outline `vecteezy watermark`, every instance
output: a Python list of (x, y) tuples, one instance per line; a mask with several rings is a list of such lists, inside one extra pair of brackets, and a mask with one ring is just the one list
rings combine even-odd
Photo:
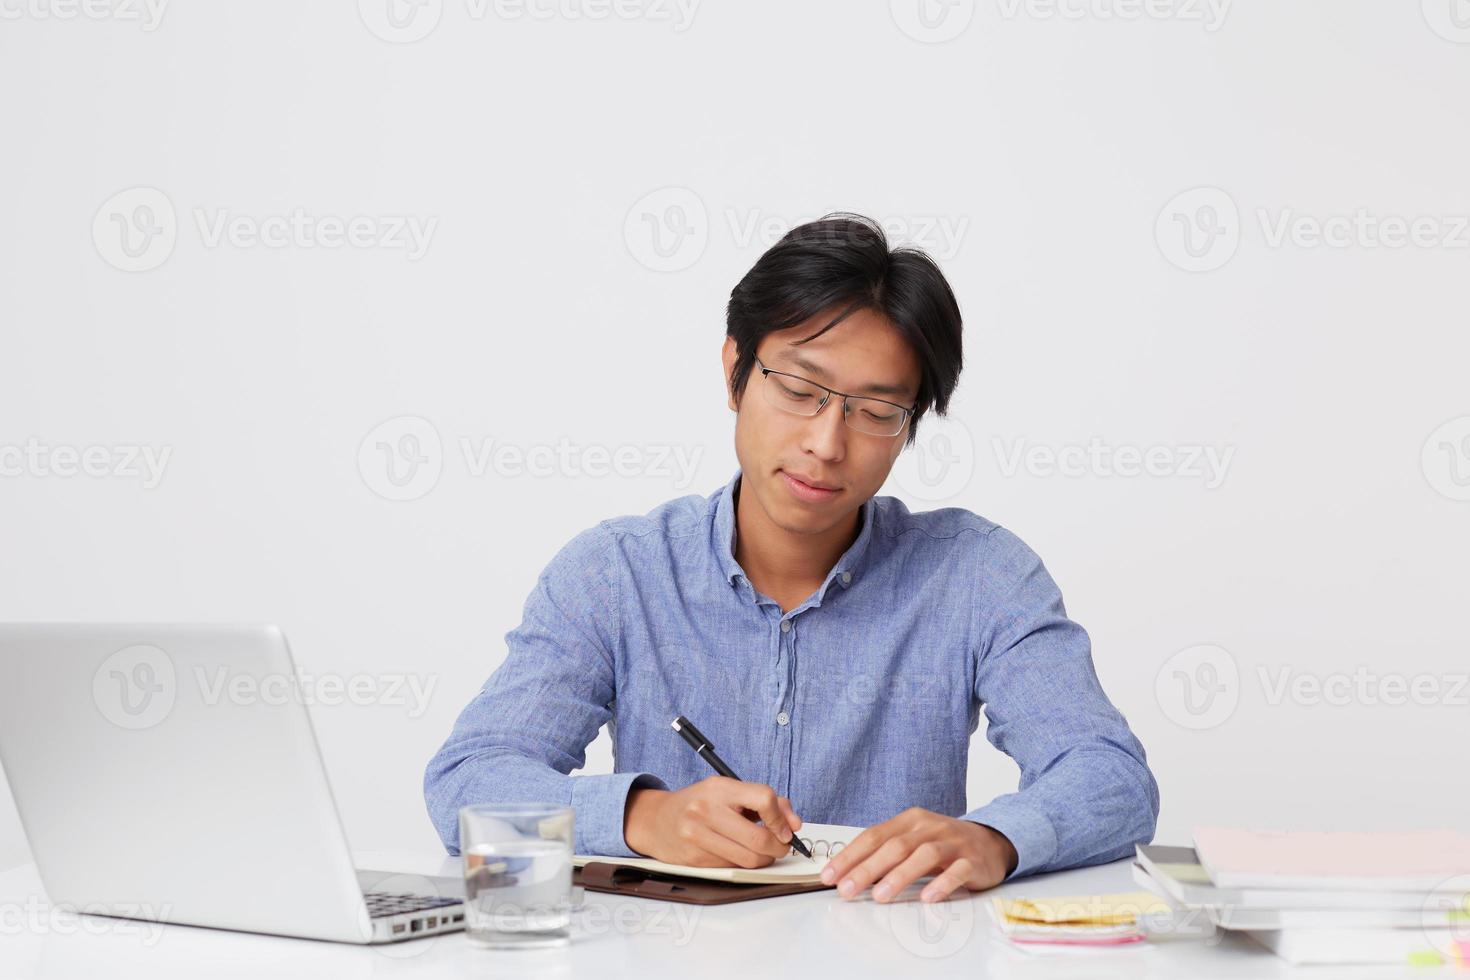
[[(194, 208), (190, 211), (199, 243), (203, 248), (329, 250), (345, 249), (402, 252), (408, 261), (418, 261), (427, 253), (438, 226), (438, 217), (403, 214), (349, 215), (315, 214), (302, 207), (265, 215), (238, 212), (227, 208)], [(92, 223), (93, 243), (104, 261), (123, 272), (141, 272), (158, 268), (173, 254), (180, 234), (180, 223), (170, 197), (156, 187), (130, 187), (111, 196), (98, 208)]]
[[(403, 708), (410, 719), (417, 719), (427, 710), (438, 676), (382, 672), (330, 673), (308, 673), (298, 666), (294, 673), (250, 673), (231, 670), (228, 666), (207, 667), (195, 665), (190, 674), (199, 703), (212, 707), (227, 704), (240, 707), (260, 704), (278, 706), (291, 703), (327, 707), (347, 706)], [(93, 701), (102, 715), (111, 723), (127, 730), (142, 730), (161, 724), (171, 713), (179, 697), (181, 681), (172, 657), (165, 650), (151, 644), (139, 644), (115, 652), (102, 662), (93, 675)]]
[[(667, 481), (677, 490), (687, 490), (695, 480), (706, 447), (699, 445), (642, 443), (613, 446), (575, 443), (564, 437), (553, 443), (517, 444), (485, 436), (460, 436), (455, 443), (464, 473), (471, 478), (542, 479), (557, 477), (572, 479), (654, 479)], [(418, 416), (402, 416), (380, 423), (363, 438), (358, 451), (359, 472), (365, 485), (377, 495), (393, 502), (421, 499), (436, 487), (445, 467), (446, 453), (438, 429), (430, 421)]]
[[(905, 214), (878, 217), (874, 219), (893, 243), (919, 247), (938, 260), (950, 260), (958, 254), (971, 225), (970, 217), (963, 215)], [(775, 244), (794, 227), (821, 218), (814, 214), (794, 218), (766, 213), (758, 208), (728, 208), (723, 212), (736, 248), (746, 249), (756, 245), (763, 250)]]
[(1173, 21), (1200, 24), (1207, 33), (1214, 33), (1222, 27), (1230, 11), (1233, 0), (997, 0), (1003, 19), (1013, 20), (1023, 17), (1040, 20), (1153, 21)]
[(105, 719), (120, 728), (135, 730), (151, 728), (164, 720), (172, 710), (178, 693), (174, 662), (166, 652), (153, 645), (139, 644), (116, 651), (103, 661), (93, 675), (93, 700)]
[(1463, 966), (1470, 965), (1470, 874), (1458, 874), (1438, 882), (1426, 895), (1420, 910), (1422, 932), (1427, 942), (1443, 962)]
[(1298, 671), (1288, 665), (1272, 668), (1263, 664), (1256, 669), (1266, 704), (1274, 707), (1286, 702), (1300, 706), (1391, 706), (1413, 705), (1423, 707), (1441, 706), (1470, 707), (1470, 674), (1425, 672), (1414, 674), (1395, 672), (1382, 673), (1360, 664), (1350, 671), (1336, 671), (1320, 674)]
[(975, 0), (890, 0), (890, 15), (897, 27), (910, 38), (925, 43), (942, 43), (960, 36), (969, 26), (974, 17), (976, 5)]
[(1207, 730), (1223, 724), (1234, 714), (1239, 702), (1241, 685), (1238, 664), (1228, 650), (1214, 644), (1202, 644), (1178, 651), (1167, 659), (1155, 676), (1155, 699), (1167, 718), (1184, 728), (1192, 730)]
[(953, 499), (969, 486), (974, 477), (976, 457), (974, 440), (967, 426), (956, 417), (929, 415), (922, 420), (914, 443), (903, 450), (893, 466), (892, 478), (903, 492), (920, 501), (931, 502)]
[(139, 186), (120, 191), (103, 202), (94, 215), (92, 230), (93, 242), (100, 256), (109, 264), (122, 271), (131, 272), (147, 271), (158, 267), (170, 257), (176, 244), (178, 228), (174, 207), (168, 196), (157, 188)]
[(203, 703), (212, 706), (226, 703), (237, 706), (260, 704), (275, 706), (298, 702), (309, 706), (401, 707), (409, 719), (417, 719), (426, 712), (439, 676), (397, 673), (360, 672), (347, 675), (332, 673), (311, 674), (298, 668), (291, 674), (270, 673), (256, 674), (232, 671), (223, 665), (210, 670), (197, 665), (193, 670), (193, 677)]
[(391, 501), (406, 501), (419, 499), (434, 489), (442, 475), (444, 459), (443, 446), (438, 430), (429, 420), (416, 416), (400, 416), (385, 421), (369, 432), (360, 443), (358, 453), (358, 468), (364, 483), (377, 495)]
[(127, 23), (137, 23), (144, 32), (154, 32), (160, 23), (170, 0), (0, 0), (0, 21), (70, 21), (78, 19)]
[(1433, 32), (1443, 39), (1456, 43), (1470, 44), (1470, 0), (1421, 0), (1422, 13), (1425, 21)]
[(953, 956), (965, 949), (974, 935), (979, 901), (961, 887), (943, 901), (930, 902), (914, 900), (928, 881), (921, 879), (892, 900), (884, 903), (872, 902), (869, 907), (877, 934), (888, 933), (907, 952), (921, 959), (938, 959)]
[[(1324, 672), (1303, 671), (1291, 664), (1257, 665), (1254, 674), (1264, 706), (1275, 708), (1287, 704), (1305, 708), (1361, 706), (1370, 708), (1425, 707), (1470, 708), (1470, 673), (1462, 671), (1382, 671), (1365, 664)], [(1156, 699), (1166, 717), (1182, 727), (1194, 730), (1211, 729), (1224, 723), (1235, 713), (1245, 687), (1237, 662), (1230, 652), (1216, 645), (1199, 645), (1177, 652), (1160, 667), (1155, 682)]]
[(39, 896), (30, 896), (20, 902), (0, 902), (0, 936), (41, 935), (139, 936), (144, 947), (154, 947), (161, 937), (172, 909), (172, 904), (158, 905), (126, 902), (74, 904), (68, 903), (53, 904)]
[[(648, 192), (631, 206), (624, 219), (624, 240), (629, 253), (640, 265), (657, 272), (679, 272), (692, 266), (704, 255), (715, 229), (721, 229), (735, 249), (769, 249), (794, 228), (818, 219), (823, 215), (784, 215), (756, 207), (726, 207), (713, 223), (704, 199), (691, 188), (670, 186)], [(880, 216), (874, 219), (894, 245), (919, 247), (939, 261), (952, 260), (962, 248), (972, 225), (967, 215), (912, 213)], [(839, 237), (845, 233), (837, 228), (827, 233)]]
[[(537, 21), (636, 21), (670, 25), (674, 33), (683, 33), (691, 27), (701, 0), (463, 0), (464, 12), (469, 20), (477, 22), (493, 19), (500, 22)], [(437, 28), (443, 16), (444, 0), (358, 0), (359, 15), (367, 29), (380, 39), (392, 43), (411, 43), (425, 38)]]
[(710, 238), (709, 218), (703, 200), (696, 192), (684, 187), (665, 187), (650, 192), (633, 204), (624, 218), (624, 239), (631, 256), (646, 268), (658, 272), (675, 272), (689, 268), (703, 255)]
[(127, 479), (140, 481), (143, 489), (153, 490), (162, 482), (173, 452), (173, 446), (154, 446), (137, 444), (95, 445), (46, 444), (31, 436), (22, 444), (0, 444), (0, 478), (68, 479), (80, 476), (97, 479)]
[(1087, 444), (1054, 446), (1031, 444), (1021, 437), (1008, 442), (1000, 437), (992, 437), (992, 445), (1002, 476), (1011, 479), (1023, 470), (1029, 475), (1042, 478), (1058, 475), (1069, 477), (1189, 479), (1200, 481), (1205, 489), (1212, 490), (1222, 486), (1237, 448), (1229, 444), (1222, 447), (1199, 445), (1112, 446), (1094, 435)]
[(1458, 501), (1470, 501), (1470, 416), (1462, 416), (1443, 423), (1432, 432), (1426, 440), (1421, 450), (1421, 468), (1426, 480), (1433, 489), (1448, 499)]
[(1238, 209), (1232, 197), (1220, 188), (1204, 186), (1182, 192), (1171, 199), (1157, 215), (1155, 223), (1155, 238), (1160, 251), (1169, 262), (1186, 271), (1203, 272), (1220, 268), (1233, 257), (1240, 244), (1241, 229)]
[(687, 946), (694, 938), (702, 912), (700, 906), (667, 902), (653, 903), (620, 900), (588, 902), (582, 907), (575, 920), (578, 934), (584, 936), (615, 934), (623, 936), (641, 935), (667, 938), (675, 948)]
[[(1324, 215), (1304, 213), (1292, 207), (1257, 207), (1253, 213), (1263, 246), (1273, 249), (1389, 250), (1412, 249), (1454, 251), (1470, 249), (1470, 214), (1404, 215), (1381, 213), (1366, 207)], [(1219, 187), (1200, 187), (1185, 191), (1170, 200), (1155, 219), (1155, 240), (1161, 252), (1171, 264), (1190, 272), (1206, 272), (1221, 268), (1234, 257), (1243, 240), (1244, 226), (1235, 199)]]

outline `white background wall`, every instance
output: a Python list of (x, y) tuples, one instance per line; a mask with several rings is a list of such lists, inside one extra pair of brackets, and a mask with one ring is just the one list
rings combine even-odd
[[(541, 567), (572, 534), (598, 520), (722, 486), (735, 466), (718, 358), (728, 291), (776, 234), (834, 208), (873, 214), (938, 256), (966, 313), (968, 362), (950, 426), (932, 426), (886, 488), (918, 507), (962, 505), (1012, 528), (1041, 553), (1093, 641), (1099, 674), (1145, 744), (1164, 793), (1159, 840), (1181, 843), (1200, 821), (1306, 826), (1465, 825), (1470, 514), (1470, 341), (1467, 336), (1470, 8), (1461, 0), (1227, 4), (1195, 0), (931, 0), (922, 21), (912, 3), (665, 2), (427, 0), (390, 23), (387, 2), (132, 5), (132, 0), (0, 0), (0, 447), (34, 447), (51, 462), (0, 456), (0, 620), (263, 620), (283, 625), (305, 672), (433, 683), (429, 702), (317, 705), (313, 715), (354, 846), (390, 849), (436, 845), (419, 797), (422, 766), (492, 667)], [(382, 457), (358, 449), (380, 422), (425, 418), (423, 452), (443, 467), (396, 502)], [(59, 447), (104, 447), (93, 466), (108, 470), (131, 446), (170, 452), (162, 477), (56, 475)], [(569, 451), (549, 476), (471, 468), (461, 443)], [(1015, 768), (976, 736), (970, 805), (1014, 787)], [(27, 860), (13, 804), (0, 796), (0, 867)], [(582, 475), (599, 450), (630, 447), (635, 476)], [(1110, 454), (1156, 447), (1153, 475), (1119, 475)], [(307, 230), (275, 247), (249, 237), (296, 213)], [(1069, 475), (1045, 464), (1095, 441), (1100, 453)], [(332, 224), (357, 218), (363, 242), (331, 247)], [(688, 477), (657, 464), (665, 447), (696, 461)], [(1190, 460), (1207, 449), (1229, 462), (1213, 479)], [(401, 218), (427, 236), (410, 250), (393, 229)], [(604, 734), (588, 757), (591, 772), (611, 765)], [(1346, 237), (1313, 245), (1313, 222)], [(414, 431), (397, 421), (372, 442)]]

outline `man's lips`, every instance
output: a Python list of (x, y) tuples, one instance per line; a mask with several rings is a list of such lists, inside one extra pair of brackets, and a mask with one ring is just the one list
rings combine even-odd
[(801, 478), (782, 470), (780, 474), (791, 490), (799, 499), (810, 501), (821, 501), (829, 499), (841, 490), (840, 488), (832, 486), (824, 481), (810, 483)]

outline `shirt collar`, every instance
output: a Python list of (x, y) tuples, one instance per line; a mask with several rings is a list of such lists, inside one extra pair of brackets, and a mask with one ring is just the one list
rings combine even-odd
[[(713, 545), (722, 571), (727, 581), (732, 584), (739, 580), (747, 580), (743, 570), (736, 560), (734, 554), (736, 523), (735, 493), (740, 483), (742, 473), (738, 468), (733, 477), (717, 494), (713, 521), (714, 533)], [(863, 569), (873, 537), (877, 506), (875, 498), (870, 497), (861, 507), (861, 526), (858, 536), (833, 566), (818, 592), (823, 595), (834, 580), (840, 580), (845, 585), (849, 585)]]

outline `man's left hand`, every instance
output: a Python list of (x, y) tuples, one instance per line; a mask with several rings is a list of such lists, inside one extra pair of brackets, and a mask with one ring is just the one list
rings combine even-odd
[(859, 896), (871, 885), (875, 902), (888, 902), (914, 881), (929, 874), (936, 877), (923, 888), (920, 897), (925, 902), (941, 901), (960, 886), (975, 892), (1000, 884), (1016, 866), (1018, 858), (1015, 848), (1003, 834), (985, 825), (943, 815), (914, 806), (887, 821), (867, 828), (829, 860), (820, 877), (825, 884), (837, 883), (839, 895), (847, 900)]

